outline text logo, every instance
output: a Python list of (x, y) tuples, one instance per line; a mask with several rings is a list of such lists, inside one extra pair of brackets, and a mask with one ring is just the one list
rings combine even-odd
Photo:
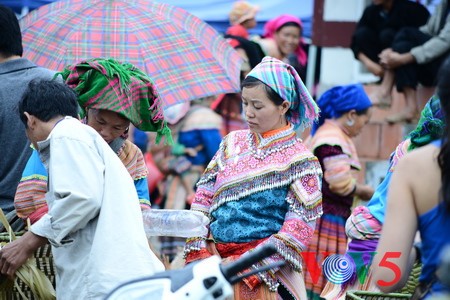
[[(336, 254), (322, 253), (322, 257), (325, 257), (320, 265), (315, 252), (302, 252), (302, 256), (308, 272), (311, 277), (313, 283), (317, 283), (321, 274), (322, 273), (329, 282), (336, 284), (343, 284), (349, 281), (358, 279), (360, 284), (364, 284), (367, 278), (369, 269), (371, 265), (376, 252), (348, 252), (344, 255)], [(383, 286), (391, 286), (397, 283), (401, 277), (401, 271), (397, 264), (389, 260), (400, 258), (401, 254), (400, 252), (386, 252), (378, 264), (379, 267), (387, 268), (392, 271), (394, 275), (394, 279), (390, 281), (378, 280), (376, 285)]]

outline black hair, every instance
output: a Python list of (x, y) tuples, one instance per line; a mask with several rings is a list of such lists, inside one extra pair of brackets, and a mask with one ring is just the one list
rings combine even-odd
[(292, 22), (287, 22), (280, 26), (276, 31), (277, 32), (279, 32), (282, 28), (290, 26), (293, 26), (299, 28), (302, 35), (302, 28), (298, 23), (294, 22), (290, 21)]
[(272, 88), (263, 82), (256, 78), (251, 76), (248, 76), (242, 81), (241, 85), (241, 89), (246, 88), (251, 88), (259, 86), (263, 86), (264, 89), (268, 97), (274, 104), (278, 106), (282, 104), (284, 101), (279, 95), (279, 94), (275, 92)]
[(369, 108), (367, 108), (362, 110), (356, 111), (356, 113), (358, 116), (365, 115), (368, 113)]
[(21, 99), (18, 105), (18, 109), (21, 120), (27, 129), (27, 119), (24, 112), (34, 116), (40, 120), (46, 122), (58, 116), (71, 116), (77, 119), (78, 115), (77, 93), (64, 83), (54, 80), (41, 80), (35, 79), (30, 82)]
[(442, 182), (441, 195), (448, 212), (450, 209), (450, 146), (449, 142), (450, 138), (450, 130), (449, 126), (450, 122), (450, 57), (448, 57), (441, 66), (438, 74), (437, 87), (437, 92), (445, 117), (446, 126), (441, 149), (438, 158), (438, 163), (441, 170), (441, 178)]
[(21, 32), (18, 20), (14, 12), (9, 8), (3, 5), (0, 5), (0, 54), (5, 57), (9, 57), (15, 55), (22, 56), (23, 53), (22, 38)]

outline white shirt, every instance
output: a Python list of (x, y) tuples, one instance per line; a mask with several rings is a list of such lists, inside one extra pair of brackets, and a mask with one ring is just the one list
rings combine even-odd
[(49, 173), (48, 190), (46, 196), (49, 212), (33, 225), (30, 230), (37, 235), (45, 237), (51, 242), (57, 276), (56, 290), (58, 299), (102, 299), (120, 283), (145, 276), (164, 270), (164, 266), (150, 249), (144, 230), (142, 216), (133, 180), (116, 154), (95, 130), (73, 118), (67, 116), (55, 126), (46, 140), (37, 143), (41, 158)]

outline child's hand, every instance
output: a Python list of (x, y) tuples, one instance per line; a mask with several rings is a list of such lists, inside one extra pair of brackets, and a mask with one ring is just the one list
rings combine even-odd
[(185, 148), (185, 154), (189, 156), (193, 157), (197, 156), (198, 151), (194, 148)]
[(192, 205), (193, 202), (195, 198), (195, 193), (193, 192), (191, 193), (186, 196), (186, 200), (187, 204)]

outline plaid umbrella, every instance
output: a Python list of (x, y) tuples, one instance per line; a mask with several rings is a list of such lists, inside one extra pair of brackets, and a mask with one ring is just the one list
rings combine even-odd
[(153, 80), (166, 108), (176, 104), (202, 97), (224, 93), (239, 91), (240, 56), (211, 26), (180, 8), (171, 5), (144, 0), (62, 0), (41, 7), (33, 11), (20, 20), (24, 47), (24, 56), (38, 65), (60, 71), (66, 66), (88, 58), (113, 58), (120, 61), (131, 63), (145, 71)]

